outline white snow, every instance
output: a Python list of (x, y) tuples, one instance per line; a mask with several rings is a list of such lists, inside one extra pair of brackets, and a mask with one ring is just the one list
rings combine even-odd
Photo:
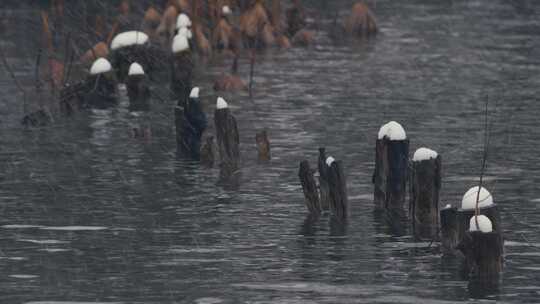
[(334, 164), (335, 160), (332, 156), (328, 156), (330, 157), (327, 157), (326, 162), (327, 166), (329, 166), (329, 168), (332, 164), (333, 162)]
[(200, 91), (199, 87), (193, 87), (190, 93), (190, 98), (197, 98), (199, 97), (199, 93)]
[(218, 97), (217, 100), (216, 108), (219, 109), (223, 109), (228, 108), (228, 104), (227, 103), (222, 97)]
[(182, 13), (177, 17), (177, 21), (176, 28), (179, 29), (185, 27), (191, 27), (192, 24), (190, 19), (186, 14)]
[(222, 7), (222, 11), (223, 15), (228, 15), (232, 13), (232, 12), (229, 6), (226, 5)]
[(476, 221), (475, 216), (471, 217), (470, 222), (469, 231), (476, 231), (480, 230), (480, 231), (485, 233), (490, 232), (492, 232), (492, 223), (490, 219), (484, 215), (478, 215), (477, 218), (478, 222), (478, 226), (476, 225)]
[(386, 137), (390, 140), (403, 140), (407, 139), (405, 131), (402, 126), (398, 123), (394, 121), (391, 121), (381, 127), (378, 134), (378, 139), (382, 139)]
[[(478, 192), (478, 185), (469, 189), (464, 195), (462, 200), (462, 204), (461, 209), (476, 209), (476, 203)], [(485, 207), (489, 206), (493, 204), (493, 198), (489, 192), (484, 188), (482, 187), (480, 191), (479, 200), (478, 198), (479, 204), (479, 208)]]
[(180, 35), (176, 35), (173, 40), (172, 49), (173, 53), (178, 53), (186, 50), (189, 49), (189, 45), (188, 38), (184, 36)]
[(112, 70), (112, 67), (110, 63), (107, 59), (103, 58), (98, 58), (92, 65), (90, 71), (90, 75), (95, 75), (104, 73), (108, 72)]
[(131, 64), (129, 70), (128, 75), (132, 76), (133, 75), (143, 75), (145, 74), (144, 70), (142, 66), (136, 62), (135, 62)]
[(413, 161), (417, 162), (425, 160), (433, 159), (437, 158), (438, 154), (436, 151), (424, 147), (420, 147), (422, 148), (417, 149), (414, 154), (413, 157)]
[(148, 40), (148, 35), (143, 32), (137, 31), (126, 31), (128, 32), (123, 32), (115, 36), (111, 43), (111, 50), (115, 50), (124, 47), (135, 45), (140, 45), (145, 44)]
[(192, 37), (192, 33), (190, 29), (186, 27), (183, 27), (178, 30), (178, 34), (177, 35), (185, 36), (186, 38), (191, 39)]
[(442, 209), (447, 209), (451, 208), (451, 204), (449, 204), (445, 205), (446, 206)]

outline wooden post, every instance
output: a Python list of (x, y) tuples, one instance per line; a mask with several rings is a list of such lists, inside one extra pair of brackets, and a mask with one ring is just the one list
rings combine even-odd
[(207, 126), (207, 117), (203, 110), (199, 100), (199, 88), (195, 86), (192, 90), (189, 98), (183, 107), (180, 102), (175, 109), (175, 121), (177, 145), (177, 151), (180, 156), (190, 158), (194, 160), (200, 160), (201, 144), (201, 137)]
[(441, 156), (431, 149), (421, 148), (415, 152), (412, 163), (411, 182), (409, 204), (409, 217), (411, 218), (413, 230), (415, 234), (421, 237), (433, 238), (437, 234), (439, 218), (439, 193), (441, 186)]
[(373, 176), (374, 190), (374, 200), (377, 207), (392, 211), (402, 209), (405, 202), (406, 192), (406, 187), (408, 174), (409, 142), (402, 127), (397, 123), (392, 121), (385, 125), (380, 129), (378, 138), (376, 142), (375, 169)]
[(193, 71), (194, 65), (192, 56), (187, 39), (179, 37), (174, 39), (176, 41), (181, 41), (184, 45), (184, 49), (174, 54), (171, 66), (171, 75), (170, 88), (173, 94), (172, 98), (179, 101), (177, 105), (184, 106), (189, 96), (192, 85)]
[(331, 213), (334, 218), (343, 222), (347, 220), (348, 214), (348, 198), (346, 185), (346, 181), (342, 166), (340, 161), (335, 161), (335, 159), (329, 156), (326, 161), (328, 168), (328, 178), (330, 206)]
[(216, 111), (215, 109), (214, 119), (217, 142), (220, 158), (220, 167), (222, 170), (222, 176), (226, 177), (234, 174), (238, 170), (240, 154), (239, 149), (239, 136), (236, 119), (231, 113), (227, 103), (223, 98), (218, 97)]
[(503, 240), (499, 232), (495, 231), (491, 232), (471, 231), (467, 231), (464, 235), (462, 242), (458, 245), (458, 249), (462, 252), (465, 257), (466, 261), (465, 261), (470, 277), (476, 277), (482, 279), (489, 279), (498, 278), (503, 266)]
[(258, 160), (261, 161), (267, 161), (271, 159), (270, 148), (270, 143), (268, 139), (267, 131), (263, 129), (263, 131), (257, 133), (256, 136), (256, 142), (258, 150)]
[(149, 101), (150, 97), (150, 90), (148, 80), (141, 65), (137, 63), (133, 63), (130, 67), (126, 83), (127, 91), (130, 103), (129, 106), (129, 110), (133, 112), (138, 111), (149, 111), (150, 109)]
[(441, 233), (441, 240), (444, 251), (454, 251), (460, 240), (458, 236), (457, 211), (457, 207), (452, 207), (449, 205), (440, 211)]
[(319, 197), (317, 192), (317, 188), (313, 173), (314, 173), (309, 164), (308, 160), (303, 160), (300, 164), (298, 173), (302, 187), (305, 198), (305, 203), (308, 210), (310, 214), (316, 216), (320, 215), (321, 211), (321, 206), (319, 201)]
[(201, 153), (200, 160), (202, 164), (208, 167), (212, 167), (214, 163), (215, 158), (214, 154), (214, 137), (210, 135), (206, 135), (204, 143), (201, 149)]
[(326, 163), (326, 156), (324, 147), (320, 147), (319, 150), (318, 168), (319, 174), (319, 188), (321, 207), (324, 211), (329, 209), (329, 200), (328, 171), (328, 167)]

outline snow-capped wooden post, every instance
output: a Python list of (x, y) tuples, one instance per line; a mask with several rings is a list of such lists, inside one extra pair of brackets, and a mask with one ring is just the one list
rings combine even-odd
[(330, 210), (333, 217), (338, 220), (343, 222), (347, 220), (348, 214), (348, 198), (346, 184), (346, 180), (341, 162), (342, 161), (336, 161), (333, 157), (329, 156), (326, 160), (326, 164), (328, 168), (327, 175), (328, 179), (329, 193)]
[(468, 230), (464, 233), (463, 238), (457, 248), (462, 252), (465, 257), (465, 263), (468, 274), (471, 278), (477, 278), (483, 280), (497, 279), (503, 267), (503, 239), (500, 232), (494, 230), (491, 220), (486, 215), (475, 215), (469, 219), (469, 225)]
[(412, 221), (413, 229), (416, 235), (430, 237), (434, 237), (438, 229), (439, 209), (439, 193), (441, 186), (441, 158), (439, 154), (431, 149), (421, 148), (414, 153), (412, 161), (411, 182), (409, 204), (409, 215)]
[(227, 103), (222, 97), (218, 97), (214, 117), (216, 136), (220, 159), (220, 163), (221, 175), (224, 177), (232, 176), (239, 168), (239, 160), (240, 156), (239, 147), (239, 136), (236, 119), (231, 113)]
[(261, 161), (267, 161), (271, 159), (270, 148), (270, 144), (266, 130), (263, 130), (263, 131), (256, 133), (256, 142), (258, 150), (258, 160)]
[(143, 67), (135, 62), (131, 64), (129, 69), (126, 86), (129, 99), (130, 103), (129, 105), (129, 109), (131, 112), (140, 111), (149, 111), (150, 109), (149, 101), (150, 97), (150, 90), (148, 80), (145, 74)]
[(405, 202), (408, 173), (409, 145), (409, 141), (403, 128), (399, 123), (392, 121), (380, 127), (376, 143), (375, 164), (375, 170), (373, 175), (374, 191), (374, 201), (377, 207), (383, 209), (390, 211), (401, 210)]
[(110, 62), (104, 58), (98, 58), (93, 64), (90, 70), (90, 74), (87, 78), (85, 86), (86, 86), (88, 91), (85, 96), (84, 101), (85, 106), (96, 108), (107, 108), (116, 105), (117, 101), (116, 91), (117, 87), (117, 82)]
[[(441, 234), (444, 247), (448, 250), (454, 251), (459, 243), (462, 242), (465, 235), (469, 229), (470, 225), (470, 219), (475, 215), (476, 201), (478, 196), (478, 205), (480, 213), (489, 219), (494, 232), (498, 234), (501, 239), (503, 238), (500, 216), (497, 205), (494, 203), (491, 194), (485, 188), (481, 188), (479, 196), (478, 193), (478, 187), (477, 186), (468, 190), (463, 196), (462, 201), (461, 208), (452, 207), (448, 205), (442, 209), (440, 214), (441, 220)], [(500, 244), (503, 244), (501, 240)], [(499, 249), (502, 251), (502, 247)]]
[(320, 215), (321, 211), (321, 207), (317, 190), (317, 187), (313, 173), (314, 173), (309, 164), (308, 160), (303, 160), (300, 164), (298, 173), (299, 177), (302, 187), (305, 198), (305, 203), (310, 215), (316, 216)]
[(172, 48), (173, 56), (171, 68), (171, 76), (170, 89), (174, 95), (173, 98), (178, 101), (178, 106), (184, 106), (188, 99), (192, 86), (193, 66), (192, 54), (189, 45), (188, 39), (184, 36), (180, 35), (176, 35), (173, 40)]
[(177, 151), (179, 156), (189, 158), (196, 160), (200, 160), (201, 146), (201, 139), (203, 133), (207, 127), (207, 119), (199, 99), (199, 87), (194, 87), (191, 91), (188, 99), (183, 106), (179, 104), (175, 107), (175, 125), (176, 129)]
[(320, 147), (319, 150), (318, 166), (319, 174), (319, 188), (321, 208), (324, 210), (329, 210), (329, 200), (328, 177), (328, 167), (326, 163), (326, 155), (324, 147)]
[(147, 73), (150, 68), (148, 54), (149, 39), (148, 35), (143, 32), (137, 31), (126, 31), (128, 32), (123, 32), (115, 36), (111, 43), (112, 62), (116, 69), (118, 81), (123, 83), (128, 75), (129, 67), (133, 62), (137, 62), (147, 69)]

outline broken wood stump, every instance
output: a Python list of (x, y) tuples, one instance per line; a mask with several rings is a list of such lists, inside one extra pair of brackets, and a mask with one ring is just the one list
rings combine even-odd
[(220, 167), (222, 175), (225, 178), (231, 176), (236, 173), (239, 167), (240, 154), (239, 147), (239, 136), (236, 119), (231, 113), (227, 103), (223, 98), (218, 97), (214, 117), (217, 143), (220, 159)]
[(328, 175), (329, 196), (330, 210), (333, 218), (342, 222), (346, 221), (348, 217), (348, 199), (345, 175), (344, 174), (342, 165), (340, 161), (337, 161), (331, 156), (326, 159), (326, 164), (328, 168)]
[(380, 128), (377, 141), (376, 140), (375, 168), (372, 180), (374, 187), (374, 200), (376, 207), (390, 211), (402, 210), (405, 202), (406, 194), (406, 187), (408, 175), (409, 141), (402, 126), (398, 122), (391, 121)]
[(409, 216), (411, 220), (414, 234), (420, 237), (432, 238), (437, 235), (439, 219), (439, 193), (441, 186), (441, 156), (434, 151), (426, 148), (420, 148), (414, 154), (412, 162), (411, 181), (409, 203)]
[(271, 159), (270, 148), (270, 144), (266, 130), (263, 130), (263, 131), (256, 133), (256, 141), (258, 152), (258, 160), (261, 161), (267, 161)]
[(184, 105), (178, 104), (175, 108), (175, 122), (177, 146), (177, 152), (180, 157), (189, 158), (196, 160), (200, 160), (201, 144), (202, 135), (207, 127), (207, 119), (199, 99), (199, 88), (195, 87), (191, 91), (189, 98)]
[(314, 171), (310, 167), (308, 160), (303, 160), (300, 164), (298, 174), (302, 187), (305, 199), (305, 203), (310, 215), (316, 216), (320, 215), (322, 210), (319, 199), (316, 182), (314, 176)]
[(326, 163), (326, 156), (324, 147), (320, 147), (319, 150), (318, 166), (319, 176), (319, 188), (321, 208), (324, 210), (329, 210), (329, 200), (328, 171), (328, 167)]

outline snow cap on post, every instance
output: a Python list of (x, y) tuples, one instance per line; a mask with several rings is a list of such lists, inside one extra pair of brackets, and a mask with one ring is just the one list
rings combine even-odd
[(326, 162), (327, 166), (329, 166), (329, 168), (332, 164), (333, 162), (334, 164), (335, 160), (332, 156), (328, 156), (330, 157), (327, 157)]
[(199, 94), (200, 90), (199, 87), (193, 87), (190, 93), (190, 98), (199, 98)]
[(413, 157), (413, 161), (415, 162), (419, 162), (425, 160), (433, 159), (437, 158), (438, 154), (436, 151), (424, 147), (420, 147), (422, 148), (417, 149), (414, 154)]
[[(461, 208), (467, 210), (476, 209), (476, 204), (478, 193), (478, 185), (469, 189), (464, 195), (462, 199), (462, 203)], [(486, 189), (482, 187), (480, 193), (478, 200), (478, 207), (480, 208), (490, 206), (493, 204), (493, 198), (490, 193)]]
[(222, 7), (222, 14), (224, 15), (228, 15), (232, 13), (232, 12), (229, 6), (226, 5)]
[(173, 40), (172, 49), (173, 53), (177, 53), (185, 51), (189, 49), (189, 45), (188, 38), (184, 36), (180, 35), (176, 35)]
[(394, 121), (391, 121), (381, 127), (378, 134), (378, 139), (382, 140), (385, 137), (389, 138), (387, 139), (394, 141), (403, 140), (407, 139), (405, 131), (402, 126), (398, 123)]
[(190, 19), (186, 14), (182, 13), (177, 17), (177, 21), (176, 28), (179, 29), (185, 27), (191, 27), (192, 24)]
[(103, 58), (98, 58), (92, 65), (90, 71), (90, 75), (95, 75), (104, 73), (108, 72), (112, 70), (112, 67), (110, 63), (107, 59)]
[[(478, 215), (476, 220), (475, 216), (471, 217), (470, 221), (469, 230), (470, 231), (480, 231), (484, 233), (492, 232), (493, 231), (492, 224), (491, 220), (486, 216), (484, 215)], [(477, 223), (478, 221), (478, 225), (477, 227)]]
[(111, 50), (115, 50), (117, 49), (134, 45), (141, 45), (145, 44), (148, 40), (148, 35), (143, 32), (137, 31), (128, 31), (119, 34), (115, 36), (111, 43)]
[(219, 111), (219, 109), (224, 109), (228, 108), (228, 104), (227, 103), (222, 97), (218, 97), (217, 100), (216, 107)]
[(184, 36), (189, 39), (192, 39), (192, 33), (190, 29), (186, 27), (183, 27), (178, 30), (178, 35)]
[(130, 65), (128, 74), (129, 76), (140, 75), (145, 75), (144, 69), (143, 68), (139, 63), (135, 62)]

